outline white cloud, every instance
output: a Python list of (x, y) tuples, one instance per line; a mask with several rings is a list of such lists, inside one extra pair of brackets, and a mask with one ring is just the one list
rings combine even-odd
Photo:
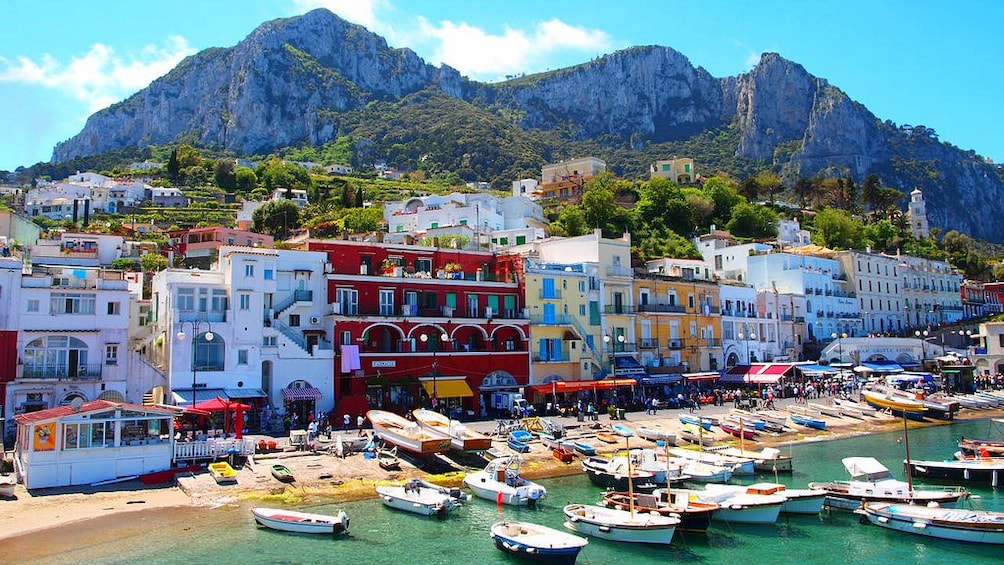
[(13, 61), (0, 57), (0, 82), (16, 83), (38, 86), (65, 93), (85, 104), (89, 112), (97, 111), (141, 89), (176, 66), (185, 57), (196, 52), (181, 36), (171, 36), (164, 46), (147, 45), (137, 54), (126, 59), (117, 55), (112, 47), (96, 42), (85, 54), (71, 58), (65, 65), (47, 53), (36, 60), (26, 57), (20, 57)]

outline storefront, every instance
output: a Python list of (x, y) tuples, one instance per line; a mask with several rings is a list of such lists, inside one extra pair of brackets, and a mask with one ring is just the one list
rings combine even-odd
[(315, 414), (317, 401), (323, 396), (323, 392), (306, 381), (298, 380), (293, 382), (286, 388), (282, 389), (284, 404), (284, 417), (288, 418), (291, 426), (301, 429), (305, 429), (305, 427)]
[(468, 418), (474, 415), (473, 398), (473, 392), (464, 376), (427, 376), (418, 378), (428, 401), (427, 405), (433, 409), (456, 419)]

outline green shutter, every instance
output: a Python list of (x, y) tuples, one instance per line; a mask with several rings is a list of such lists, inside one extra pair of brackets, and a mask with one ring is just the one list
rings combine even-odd
[(598, 301), (589, 301), (589, 325), (597, 326), (601, 324), (601, 320), (599, 306)]
[(455, 309), (457, 306), (457, 293), (447, 293), (445, 298), (446, 302), (446, 306)]

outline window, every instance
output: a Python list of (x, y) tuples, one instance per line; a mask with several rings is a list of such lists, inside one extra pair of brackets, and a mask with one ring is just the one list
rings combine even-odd
[(27, 312), (32, 312), (36, 313), (39, 312), (39, 300), (35, 299), (27, 300)]
[(211, 341), (206, 339), (206, 333), (202, 332), (198, 337), (197, 341), (194, 346), (194, 359), (192, 370), (205, 371), (220, 371), (224, 370), (225, 353), (225, 345), (222, 336), (215, 332)]
[(266, 268), (265, 270), (264, 268), (264, 279), (267, 280), (274, 280), (274, 271), (275, 270)]
[(437, 222), (431, 222), (430, 228), (437, 228), (439, 227), (439, 223)]
[(694, 308), (695, 306), (695, 298), (693, 294), (688, 294), (688, 304), (689, 308)]
[(277, 336), (263, 336), (262, 341), (262, 347), (277, 347)]
[(238, 352), (238, 359), (237, 361), (238, 365), (248, 365), (248, 351), (245, 349), (239, 349)]
[(249, 293), (240, 293), (239, 296), (239, 309), (243, 311), (250, 310), (251, 296)]
[(54, 314), (94, 314), (96, 299), (94, 294), (82, 293), (52, 293), (51, 298), (51, 312)]
[(586, 288), (585, 287), (585, 281), (581, 280), (578, 283), (578, 288), (580, 292), (585, 292)]
[(288, 320), (289, 318), (289, 326), (292, 327), (299, 327), (300, 325), (300, 315), (296, 314), (290, 314)]
[(195, 302), (194, 298), (195, 292), (193, 288), (180, 288), (177, 293), (176, 304), (176, 308), (180, 311), (195, 311)]
[(244, 268), (244, 276), (248, 278), (254, 278), (255, 265), (252, 263), (245, 263)]
[(114, 442), (114, 430), (111, 422), (97, 421), (86, 423), (72, 423), (64, 424), (63, 437), (63, 450), (69, 450), (78, 449), (111, 447)]
[(339, 344), (344, 345), (352, 345), (352, 336), (351, 331), (341, 331), (339, 334)]
[(428, 273), (432, 272), (432, 259), (416, 259), (415, 266), (416, 272), (424, 272)]
[(526, 243), (526, 236), (519, 236), (519, 234), (516, 238), (516, 245), (522, 245)]
[(579, 316), (584, 317), (586, 316), (586, 305), (584, 304), (580, 304), (579, 307)]
[(107, 344), (105, 347), (105, 365), (117, 365), (118, 357), (118, 344)]
[(468, 220), (466, 219), (461, 219), (459, 222), (460, 225), (466, 225), (468, 224)]
[(121, 315), (121, 303), (116, 301), (114, 302), (109, 302), (107, 305), (107, 315)]
[(394, 289), (381, 289), (379, 292), (379, 300), (380, 316), (393, 316), (395, 304), (394, 297)]
[(212, 290), (211, 307), (212, 312), (224, 312), (228, 306), (226, 291), (221, 289), (216, 289)]

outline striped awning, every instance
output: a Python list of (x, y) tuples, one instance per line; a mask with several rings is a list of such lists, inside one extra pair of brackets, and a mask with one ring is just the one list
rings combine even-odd
[(314, 387), (301, 387), (299, 388), (286, 388), (282, 389), (284, 399), (288, 401), (313, 400), (318, 400), (323, 396), (322, 392), (318, 389)]

